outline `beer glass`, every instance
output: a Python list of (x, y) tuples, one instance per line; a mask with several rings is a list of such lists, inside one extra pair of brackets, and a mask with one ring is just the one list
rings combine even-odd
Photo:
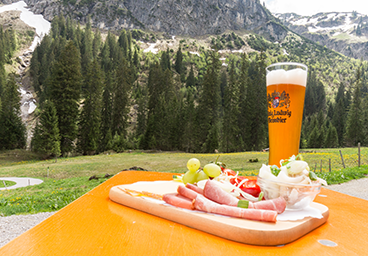
[(271, 65), (266, 68), (267, 98), (268, 106), (268, 118), (269, 140), (269, 165), (276, 165), (280, 167), (280, 160), (289, 158), (293, 155), (299, 154), (299, 149), (302, 121), (303, 112), (308, 69), (306, 65), (298, 63), (291, 63), (276, 63)]

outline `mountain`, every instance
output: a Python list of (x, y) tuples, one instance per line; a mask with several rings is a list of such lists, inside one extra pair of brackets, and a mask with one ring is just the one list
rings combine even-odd
[(368, 60), (368, 33), (368, 16), (360, 14), (356, 12), (331, 12), (327, 13), (319, 13), (312, 16), (302, 16), (294, 13), (276, 14), (275, 15), (281, 22), (291, 30), (313, 41), (350, 57), (358, 59), (362, 58)]
[[(148, 0), (99, 0), (95, 1), (89, 0), (24, 0), (27, 4), (32, 12), (43, 15), (45, 19), (51, 21), (55, 15), (62, 14), (69, 16), (80, 22), (86, 22), (87, 17), (91, 17), (92, 25), (101, 29), (121, 30), (122, 28), (129, 29), (139, 29), (165, 33), (171, 36), (176, 35), (197, 36), (201, 36), (209, 34), (220, 34), (228, 30), (242, 30), (259, 34), (268, 39), (275, 40), (281, 40), (287, 35), (287, 29), (275, 21), (271, 13), (257, 0)], [(5, 5), (18, 0), (2, 0)]]

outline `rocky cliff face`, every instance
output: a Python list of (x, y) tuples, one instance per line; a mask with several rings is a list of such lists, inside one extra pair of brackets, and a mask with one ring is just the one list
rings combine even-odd
[[(24, 0), (34, 13), (41, 14), (48, 20), (52, 20), (54, 16), (61, 13), (68, 15), (81, 22), (85, 22), (87, 17), (91, 17), (93, 26), (105, 29), (119, 30), (123, 28), (130, 29), (136, 28), (139, 29), (163, 32), (169, 35), (177, 35), (200, 36), (208, 34), (219, 34), (229, 30), (242, 30), (255, 33), (260, 34), (271, 40), (281, 40), (287, 35), (287, 30), (282, 26), (274, 21), (274, 17), (261, 5), (259, 0), (109, 0), (105, 1), (79, 0)], [(3, 0), (3, 3), (15, 2), (18, 0)]]
[(362, 58), (368, 61), (368, 17), (355, 12), (351, 13), (340, 13), (333, 12), (329, 13), (319, 13), (310, 17), (296, 15), (292, 13), (282, 14), (275, 14), (284, 24), (286, 26), (293, 31), (311, 40), (343, 54), (347, 56), (359, 59)]

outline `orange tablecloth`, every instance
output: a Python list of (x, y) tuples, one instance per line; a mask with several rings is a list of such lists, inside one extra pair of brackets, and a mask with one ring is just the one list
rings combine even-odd
[[(109, 200), (109, 189), (116, 185), (133, 183), (138, 181), (167, 180), (172, 179), (172, 174), (164, 173), (127, 171), (118, 174), (59, 211), (41, 223), (10, 242), (0, 249), (0, 256), (11, 255), (35, 255), (39, 256), (48, 255), (179, 255), (258, 255), (366, 255), (368, 246), (368, 201), (322, 188), (321, 195), (314, 200), (330, 208), (330, 215), (328, 221), (323, 225), (297, 240), (283, 246), (256, 246), (238, 243), (221, 238), (130, 208), (115, 203)], [(318, 240), (330, 240), (338, 245), (333, 247), (322, 245)]]

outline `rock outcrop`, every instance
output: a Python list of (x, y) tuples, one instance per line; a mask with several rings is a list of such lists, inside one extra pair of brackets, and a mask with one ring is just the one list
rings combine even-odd
[(293, 13), (279, 14), (276, 15), (281, 21), (286, 26), (291, 30), (319, 44), (348, 56), (358, 59), (362, 58), (368, 61), (368, 17), (355, 12), (348, 12), (342, 13), (333, 12), (329, 13), (319, 13), (310, 17), (306, 16), (301, 16)]
[[(43, 15), (45, 19), (51, 21), (53, 17), (61, 13), (81, 22), (85, 22), (89, 16), (93, 26), (103, 29), (115, 30), (126, 29), (139, 29), (166, 33), (167, 35), (202, 36), (208, 34), (220, 34), (228, 30), (240, 30), (248, 32), (253, 32), (262, 35), (266, 38), (278, 41), (283, 39), (287, 33), (287, 29), (275, 21), (271, 13), (261, 4), (259, 0), (127, 0), (123, 1), (119, 0), (96, 1), (86, 0), (24, 0), (27, 4), (32, 12)], [(11, 0), (4, 0), (3, 3), (11, 2)]]

